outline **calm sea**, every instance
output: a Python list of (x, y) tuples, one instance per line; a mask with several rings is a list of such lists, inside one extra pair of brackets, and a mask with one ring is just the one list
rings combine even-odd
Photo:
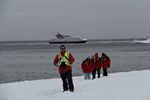
[[(12, 82), (29, 80), (44, 79), (55, 78), (60, 77), (56, 69), (55, 71), (53, 64), (53, 60), (55, 56), (59, 51), (59, 44), (50, 44), (49, 45), (47, 41), (22, 41), (12, 42), (8, 41), (10, 42), (0, 42), (0, 83), (5, 83)], [(68, 51), (72, 53), (75, 58), (76, 61), (73, 65), (73, 76), (77, 76), (82, 75), (82, 73), (79, 67), (83, 59), (84, 59), (89, 56), (92, 56), (95, 52), (99, 52), (100, 57), (102, 52), (104, 52), (110, 57), (111, 61), (111, 66), (109, 70), (108, 69), (109, 73), (122, 72), (133, 71), (150, 69), (150, 43), (146, 44), (142, 43), (138, 43), (133, 40), (135, 39), (122, 39), (114, 40), (91, 40), (86, 43), (82, 44), (66, 44), (66, 47)]]

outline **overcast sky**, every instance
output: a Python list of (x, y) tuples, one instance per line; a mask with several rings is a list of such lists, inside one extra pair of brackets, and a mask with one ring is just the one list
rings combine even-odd
[(150, 37), (150, 0), (0, 0), (0, 40), (45, 40), (53, 38), (55, 34), (54, 33), (58, 30), (61, 32), (84, 38), (93, 39), (122, 38), (129, 38)]

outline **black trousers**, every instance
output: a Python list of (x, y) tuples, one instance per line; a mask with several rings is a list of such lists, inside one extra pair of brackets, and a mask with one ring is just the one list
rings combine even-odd
[(93, 79), (95, 79), (96, 73), (96, 71), (99, 79), (100, 77), (100, 69), (93, 69), (92, 73)]
[(60, 73), (61, 78), (63, 83), (63, 89), (64, 91), (68, 91), (68, 88), (72, 93), (74, 91), (74, 87), (72, 77), (72, 71), (68, 71), (64, 73)]
[(108, 76), (107, 68), (103, 68), (103, 76)]

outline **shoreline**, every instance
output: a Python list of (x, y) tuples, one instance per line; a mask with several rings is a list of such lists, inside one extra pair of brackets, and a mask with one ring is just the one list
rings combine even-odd
[[(27, 79), (21, 80), (17, 81), (19, 80), (15, 81), (1, 82), (0, 83), (1, 84), (8, 84), (21, 82), (30, 81), (44, 80), (51, 79), (59, 79), (61, 77), (55, 77), (51, 78), (43, 78), (31, 79)], [(109, 68), (108, 71), (108, 76), (109, 78), (109, 74), (113, 74), (122, 73), (134, 72), (137, 71), (137, 72), (141, 71), (145, 71), (150, 70), (150, 69), (144, 69), (138, 70), (124, 71), (113, 72), (109, 72)], [(80, 77), (84, 75), (82, 75), (73, 75), (73, 77)], [(101, 77), (103, 77), (102, 74), (101, 72)], [(59, 73), (58, 72), (58, 74), (59, 74)]]

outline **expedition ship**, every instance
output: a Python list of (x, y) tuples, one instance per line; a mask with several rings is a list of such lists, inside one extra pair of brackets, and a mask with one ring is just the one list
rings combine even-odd
[(77, 37), (73, 37), (69, 35), (65, 35), (61, 34), (58, 32), (56, 34), (56, 38), (50, 40), (49, 43), (50, 44), (54, 44), (67, 43), (86, 43), (87, 41), (87, 39), (81, 39)]

